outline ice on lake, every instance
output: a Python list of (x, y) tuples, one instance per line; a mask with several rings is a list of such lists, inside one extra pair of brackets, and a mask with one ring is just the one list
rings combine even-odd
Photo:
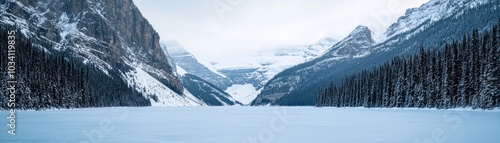
[[(4, 132), (0, 134), (0, 142), (17, 143), (175, 143), (316, 143), (322, 142), (341, 143), (484, 143), (500, 143), (500, 110), (491, 111), (449, 110), (417, 109), (376, 109), (354, 108), (326, 108), (304, 107), (145, 107), (143, 108), (108, 108), (40, 111), (18, 111), (17, 116), (16, 136), (7, 133), (8, 126), (3, 127)], [(8, 112), (1, 111), (3, 122), (7, 123)]]

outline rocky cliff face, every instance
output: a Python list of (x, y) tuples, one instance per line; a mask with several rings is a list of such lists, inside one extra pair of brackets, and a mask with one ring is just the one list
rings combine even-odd
[(191, 74), (195, 75), (215, 85), (221, 89), (225, 89), (232, 85), (232, 81), (227, 77), (218, 72), (214, 69), (210, 69), (199, 62), (194, 55), (190, 53), (186, 50), (184, 48), (181, 44), (176, 41), (169, 41), (162, 43), (164, 47), (163, 47), (165, 54), (170, 56), (176, 64), (171, 64), (178, 66), (183, 69), (187, 72)]
[[(159, 100), (170, 100), (174, 98), (180, 102), (168, 102), (171, 103), (184, 103), (197, 106), (198, 102), (183, 96), (184, 89), (178, 77), (175, 76), (169, 63), (159, 44), (159, 36), (133, 3), (132, 0), (59, 0), (45, 1), (25, 0), (15, 1), (9, 0), (1, 3), (0, 24), (14, 26), (21, 29), (22, 35), (35, 41), (46, 43), (51, 46), (37, 46), (51, 53), (58, 53), (71, 56), (86, 64), (94, 66), (107, 74), (114, 73), (118, 73), (118, 75), (108, 75), (122, 78), (131, 86), (136, 86), (137, 90), (143, 92), (144, 96), (153, 94), (159, 96)], [(151, 81), (147, 81), (141, 82), (137, 76), (147, 76), (148, 79), (156, 80), (158, 85), (150, 85)], [(137, 75), (143, 71), (147, 74)]]
[(370, 47), (375, 43), (373, 39), (372, 38), (372, 33), (370, 29), (368, 29), (368, 27), (359, 25), (355, 28), (347, 37), (329, 49), (326, 55), (332, 58), (343, 56), (361, 56), (366, 53), (369, 52), (369, 47)]

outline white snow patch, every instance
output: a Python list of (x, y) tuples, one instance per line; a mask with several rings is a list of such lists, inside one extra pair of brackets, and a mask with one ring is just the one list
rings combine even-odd
[(102, 15), (105, 13), (102, 11), (104, 11), (104, 7), (102, 6), (101, 2), (92, 3), (94, 2), (90, 0), (87, 0), (87, 2), (91, 5), (90, 8), (93, 12), (97, 14), (103, 18), (106, 19), (106, 17)]
[(64, 13), (60, 16), (59, 21), (57, 24), (57, 26), (60, 31), (60, 35), (63, 41), (64, 40), (65, 40), (67, 35), (70, 35), (75, 34), (79, 32), (77, 28), (77, 23), (75, 22), (71, 23), (70, 24), (69, 19), (66, 13)]
[(21, 33), (26, 37), (29, 37), (30, 33), (31, 32), (27, 29), (21, 29)]
[(219, 75), (225, 78), (227, 78), (227, 76), (223, 74), (216, 70), (212, 64), (208, 64), (211, 62), (206, 63), (208, 62), (199, 61), (200, 63), (206, 67), (211, 71), (214, 73)]
[(252, 84), (235, 84), (226, 89), (226, 93), (230, 94), (233, 98), (234, 99), (238, 101), (244, 105), (246, 105), (252, 102), (257, 96), (260, 91), (261, 90), (257, 90)]
[(228, 106), (228, 104), (220, 99), (218, 96), (214, 96), (217, 101), (221, 103), (222, 103), (223, 106)]
[(154, 101), (151, 97), (149, 97), (151, 102), (152, 106), (198, 106), (203, 105), (201, 101), (197, 100), (193, 95), (186, 90), (184, 91), (184, 95), (179, 95), (147, 73), (147, 72), (138, 67), (134, 70), (126, 73), (126, 78), (129, 86), (135, 87), (136, 90), (140, 92), (145, 96), (157, 96), (158, 101)]
[(359, 58), (364, 57), (370, 54), (372, 52), (366, 51), (365, 51), (361, 53), (356, 54), (358, 55), (352, 56), (355, 58)]
[(181, 67), (177, 65), (176, 64), (177, 73), (179, 76), (183, 76), (188, 73), (188, 72)]

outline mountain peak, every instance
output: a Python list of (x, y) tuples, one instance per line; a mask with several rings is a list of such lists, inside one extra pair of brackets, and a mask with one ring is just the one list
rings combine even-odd
[[(491, 1), (489, 0), (430, 0), (430, 1), (417, 8), (413, 8), (406, 10), (406, 13), (397, 20), (397, 22), (392, 24), (382, 36), (382, 37), (377, 38), (381, 41), (389, 39), (403, 33), (410, 32), (414, 35), (423, 29), (424, 27), (432, 24), (436, 21), (447, 18), (452, 16), (457, 17), (465, 13), (466, 10), (482, 5)], [(412, 29), (414, 31), (408, 31)]]
[(351, 32), (347, 38), (354, 38), (356, 40), (367, 40), (372, 43), (374, 42), (372, 38), (372, 32), (367, 26), (359, 25)]
[(358, 25), (355, 29), (369, 30), (370, 29), (366, 26), (362, 25)]
[(372, 32), (369, 28), (365, 26), (359, 25), (345, 38), (333, 46), (329, 51), (330, 55), (334, 57), (365, 55), (367, 52), (367, 48), (372, 47), (375, 42), (372, 38)]

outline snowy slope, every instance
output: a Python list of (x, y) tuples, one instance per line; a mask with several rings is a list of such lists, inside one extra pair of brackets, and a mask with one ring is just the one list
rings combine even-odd
[[(165, 55), (173, 61), (171, 64), (176, 70), (176, 75), (180, 77), (181, 81), (185, 88), (186, 92), (190, 93), (191, 97), (195, 100), (210, 106), (224, 106), (241, 105), (240, 102), (232, 98), (233, 97), (220, 88), (220, 86), (226, 86), (229, 84), (231, 84), (229, 79), (222, 74), (213, 72), (202, 64), (200, 64), (194, 56), (183, 48), (178, 42), (174, 41), (170, 41), (162, 44), (162, 49)], [(215, 83), (219, 83), (219, 85), (215, 85)], [(205, 79), (211, 79), (209, 81)], [(206, 78), (202, 78), (202, 76)]]
[(312, 45), (298, 46), (278, 46), (271, 49), (261, 50), (255, 58), (255, 60), (259, 62), (259, 70), (263, 71), (266, 78), (264, 84), (270, 79), (277, 74), (285, 69), (289, 68), (298, 64), (306, 62), (311, 60), (322, 55), (326, 50), (330, 48), (338, 41), (330, 38), (325, 38)]
[(244, 105), (247, 105), (253, 101), (256, 97), (260, 91), (256, 90), (254, 86), (251, 84), (243, 84), (245, 85), (239, 84), (235, 84), (224, 91), (228, 93), (234, 98), (234, 99), (240, 102)]
[(441, 20), (452, 16), (457, 17), (463, 14), (467, 10), (478, 6), (484, 4), (490, 0), (430, 0), (430, 1), (417, 8), (412, 8), (407, 10), (404, 16), (399, 18), (396, 23), (392, 24), (382, 36), (377, 37), (377, 41), (382, 42), (400, 34), (410, 31), (413, 31), (406, 36), (407, 38), (412, 36), (426, 28), (430, 25), (436, 22)]
[[(241, 105), (241, 103), (237, 100), (233, 99), (233, 97), (227, 93), (211, 83), (195, 75), (187, 73), (183, 73), (181, 77), (181, 80), (186, 89), (195, 97), (200, 100), (204, 103), (210, 106), (224, 106)], [(181, 71), (182, 68), (177, 69)]]
[(152, 106), (196, 106), (207, 105), (195, 97), (190, 93), (186, 89), (184, 92), (184, 96), (180, 96), (169, 88), (164, 85), (158, 81), (153, 77), (139, 67), (135, 68), (137, 69), (127, 72), (126, 75), (127, 81), (129, 85), (135, 87), (137, 91), (138, 91), (149, 97), (152, 104)]

